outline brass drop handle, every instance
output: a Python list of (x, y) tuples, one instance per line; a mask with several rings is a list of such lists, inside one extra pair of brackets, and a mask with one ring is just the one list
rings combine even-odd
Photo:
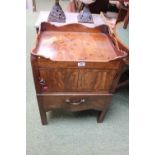
[(80, 101), (71, 101), (70, 99), (66, 99), (65, 102), (66, 103), (73, 105), (76, 105), (74, 106), (79, 105), (80, 105), (80, 104), (85, 102), (85, 99), (80, 99)]

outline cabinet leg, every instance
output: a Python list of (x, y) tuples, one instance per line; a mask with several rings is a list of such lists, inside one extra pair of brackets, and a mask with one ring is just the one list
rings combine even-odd
[(42, 123), (42, 125), (46, 125), (47, 123), (47, 119), (46, 112), (42, 106), (42, 98), (41, 97), (37, 97), (39, 109), (41, 121)]
[(97, 120), (98, 123), (102, 123), (105, 117), (106, 111), (105, 109), (104, 111), (100, 111), (98, 115)]
[(47, 119), (46, 112), (42, 110), (40, 110), (40, 114), (42, 125), (46, 125), (47, 123)]

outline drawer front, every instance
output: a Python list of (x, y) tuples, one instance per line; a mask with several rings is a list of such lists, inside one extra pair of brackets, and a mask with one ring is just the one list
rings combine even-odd
[(107, 94), (107, 95), (88, 95), (55, 95), (46, 95), (38, 96), (41, 100), (42, 105), (46, 112), (52, 109), (66, 109), (72, 111), (77, 111), (91, 109), (99, 110), (103, 110), (110, 102), (112, 96), (111, 94)]

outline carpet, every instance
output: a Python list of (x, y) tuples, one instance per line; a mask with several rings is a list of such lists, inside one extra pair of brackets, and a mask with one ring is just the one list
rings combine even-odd
[[(36, 20), (38, 16), (38, 12), (34, 13), (27, 10), (26, 15), (27, 22), (26, 27), (27, 38), (26, 39), (26, 60), (27, 66), (26, 71), (27, 73), (26, 78), (27, 82), (26, 95), (26, 103), (27, 101), (26, 110), (27, 108), (26, 117), (26, 121), (27, 127), (26, 131), (27, 155), (129, 155), (128, 147), (129, 139), (128, 141), (129, 133), (129, 105), (128, 107), (129, 98), (128, 100), (129, 94), (128, 89), (123, 89), (117, 92), (114, 96), (109, 109), (106, 115), (104, 122), (98, 124), (96, 121), (97, 111), (69, 112), (60, 110), (56, 110), (47, 113), (48, 119), (48, 125), (42, 126), (40, 121), (39, 110), (37, 104), (30, 62), (30, 54), (31, 50), (34, 46), (35, 42), (35, 30), (34, 25)], [(41, 1), (45, 6), (45, 1)]]

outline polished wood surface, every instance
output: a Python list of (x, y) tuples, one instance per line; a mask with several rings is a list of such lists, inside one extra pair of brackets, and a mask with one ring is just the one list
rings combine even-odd
[(108, 102), (111, 101), (111, 95), (108, 94), (108, 95), (101, 96), (96, 94), (97, 95), (93, 95), (95, 96), (88, 94), (90, 95), (77, 95), (79, 94), (73, 95), (69, 95), (63, 94), (65, 95), (56, 95), (58, 96), (53, 95), (49, 95), (37, 96), (42, 99), (44, 103), (43, 106), (46, 112), (56, 108), (59, 108), (71, 111), (78, 111), (92, 109), (99, 110), (99, 112), (102, 108), (104, 111), (104, 106), (110, 103)]
[(93, 29), (82, 26), (78, 24), (74, 24), (60, 27), (56, 27), (47, 23), (43, 23), (42, 25), (36, 41), (36, 47), (32, 50), (31, 55), (31, 60), (34, 79), (40, 113), (42, 124), (47, 124), (46, 112), (51, 110), (60, 108), (72, 111), (79, 111), (83, 110), (92, 109), (100, 111), (97, 121), (102, 122), (104, 118), (106, 112), (110, 104), (111, 99), (112, 95), (116, 87), (122, 70), (124, 66), (123, 59), (127, 54), (119, 50), (112, 38), (108, 33), (106, 25), (101, 26)]
[(109, 61), (117, 58), (118, 57), (123, 55), (123, 53), (116, 53), (108, 37), (104, 34), (96, 33), (92, 33), (90, 36), (90, 33), (83, 32), (79, 34), (78, 32), (44, 32), (40, 37), (38, 45), (34, 53), (35, 54), (48, 58), (54, 61), (77, 61), (81, 60), (88, 61), (94, 61), (92, 62), (99, 61)]
[[(111, 84), (112, 86), (113, 79), (114, 79), (117, 72), (116, 70), (109, 71), (107, 68), (107, 70), (99, 69), (80, 69), (62, 68), (63, 69), (57, 68), (59, 69), (41, 69), (39, 70), (41, 79), (43, 79), (45, 82), (46, 87), (48, 87), (48, 89), (44, 89), (44, 87), (43, 87), (41, 92), (49, 93), (50, 92), (91, 92), (108, 91), (110, 86)], [(69, 83), (69, 85), (65, 84), (68, 83)]]
[[(77, 61), (81, 60), (94, 62), (98, 61), (101, 62), (108, 61), (119, 58), (119, 57), (124, 56), (124, 53), (119, 51), (120, 50), (115, 50), (115, 48), (111, 41), (107, 35), (103, 33), (99, 33), (99, 28), (98, 29), (93, 29), (77, 24), (72, 24), (70, 25), (64, 26), (60, 28), (54, 26), (50, 26), (52, 31), (46, 31), (42, 33), (39, 36), (37, 40), (37, 45), (35, 49), (33, 50), (33, 54), (45, 57), (50, 59), (54, 61)], [(46, 26), (46, 22), (45, 24), (42, 24), (42, 31), (45, 31), (44, 27)], [(102, 26), (101, 28), (107, 30), (106, 26)], [(80, 30), (80, 36), (79, 33), (79, 29)]]

